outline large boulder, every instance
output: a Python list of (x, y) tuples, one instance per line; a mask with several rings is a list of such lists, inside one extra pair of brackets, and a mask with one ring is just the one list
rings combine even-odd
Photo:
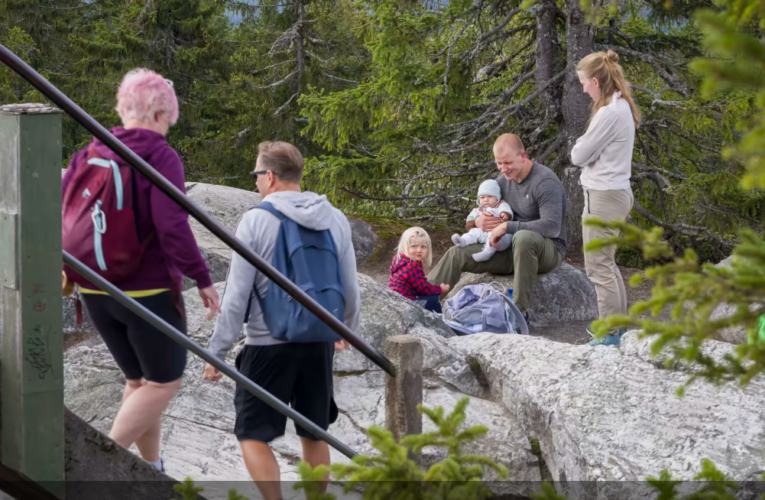
[[(379, 351), (383, 350), (385, 339), (391, 336), (407, 334), (417, 337), (422, 341), (424, 353), (424, 366), (425, 374), (439, 379), (457, 388), (464, 393), (480, 397), (484, 394), (485, 389), (463, 356), (448, 345), (447, 340), (455, 335), (439, 316), (424, 309), (389, 289), (384, 285), (363, 274), (358, 274), (362, 303), (361, 322), (357, 333), (370, 344)], [(354, 348), (336, 355), (335, 368), (336, 373), (356, 373), (380, 369)]]
[(87, 310), (83, 303), (81, 304), (82, 316), (81, 324), (77, 324), (77, 301), (82, 299), (78, 291), (74, 291), (69, 297), (63, 297), (63, 334), (84, 334), (88, 336), (96, 336), (97, 332), (91, 320)]
[[(235, 233), (239, 221), (242, 215), (248, 210), (261, 202), (261, 196), (255, 192), (230, 187), (200, 183), (186, 183), (186, 190), (188, 197), (202, 208), (231, 232)], [(190, 217), (190, 224), (200, 250), (208, 264), (213, 282), (217, 283), (226, 280), (232, 250), (217, 237), (211, 233), (194, 218)], [(197, 285), (191, 280), (184, 277), (184, 290)]]
[[(539, 325), (580, 321), (590, 321), (598, 317), (596, 292), (593, 285), (584, 273), (568, 264), (564, 263), (549, 273), (538, 276), (537, 282), (531, 292), (531, 298), (528, 312), (535, 325)], [(497, 283), (505, 290), (513, 288), (513, 275), (502, 276), (485, 273), (481, 274), (463, 273), (460, 280), (446, 298), (450, 298), (457, 294), (464, 286), (483, 283)]]
[[(729, 343), (738, 344), (746, 343), (748, 339), (745, 329), (741, 327), (724, 328), (718, 331), (714, 338), (721, 341)], [(711, 321), (725, 318), (732, 316), (736, 313), (736, 307), (728, 303), (722, 303), (715, 308), (710, 316)], [(731, 271), (735, 256), (731, 255), (717, 264), (716, 266)]]
[(370, 225), (363, 221), (358, 219), (348, 219), (351, 228), (352, 236), (352, 241), (355, 253), (356, 262), (359, 264), (367, 260), (372, 254), (375, 248), (377, 241), (377, 237)]
[[(450, 344), (478, 363), (489, 382), (492, 394), (516, 416), (524, 433), (539, 439), (542, 454), (554, 480), (561, 482), (565, 493), (578, 499), (655, 498), (636, 483), (667, 469), (676, 478), (690, 479), (700, 471), (702, 459), (709, 458), (725, 473), (737, 480), (758, 480), (765, 467), (765, 429), (761, 412), (765, 405), (765, 380), (759, 378), (743, 389), (731, 384), (718, 388), (699, 381), (686, 389), (685, 397), (679, 398), (675, 393), (690, 376), (687, 370), (661, 368), (647, 356), (649, 339), (636, 339), (635, 331), (625, 335), (621, 348), (577, 346), (553, 342), (537, 337), (481, 334), (450, 339)], [(712, 341), (708, 352), (718, 358), (731, 349)]]
[[(215, 384), (202, 379), (203, 361), (191, 356), (181, 389), (165, 413), (162, 444), (166, 468), (171, 476), (179, 478), (190, 476), (199, 481), (246, 481), (249, 477), (244, 467), (233, 431), (235, 418), (233, 403), (234, 383), (226, 378)], [(453, 334), (439, 319), (365, 276), (359, 275), (362, 286), (362, 323), (358, 333), (375, 347), (381, 348), (385, 338), (391, 335), (412, 334), (423, 341), (426, 365), (424, 403), (429, 406), (442, 406), (447, 411), (452, 410), (464, 393), (483, 394), (485, 390), (462, 354), (447, 344)], [(384, 425), (384, 373), (352, 349), (337, 355), (335, 365), (335, 396), (340, 412), (338, 421), (330, 427), (330, 432), (358, 452), (368, 453), (373, 451), (365, 432), (370, 425)], [(65, 354), (65, 402), (70, 409), (101, 431), (107, 431), (119, 407), (124, 380), (104, 344), (98, 341), (90, 341), (75, 347)], [(470, 445), (466, 451), (486, 455), (506, 466), (514, 481), (535, 481), (541, 479), (538, 458), (532, 454), (528, 439), (510, 413), (502, 405), (471, 396), (466, 425), (485, 424), (490, 430), (489, 435)], [(292, 424), (288, 424), (286, 435), (273, 443), (284, 480), (296, 480), (301, 446)], [(213, 330), (213, 322), (207, 320), (195, 288), (184, 293), (189, 336), (204, 346)], [(527, 494), (530, 484), (508, 482), (492, 485), (496, 492)], [(432, 463), (444, 457), (435, 450), (424, 450), (425, 463)], [(346, 457), (332, 450), (332, 461), (347, 461)], [(426, 431), (435, 429), (426, 418), (423, 425)], [(233, 365), (236, 348), (225, 359)], [(215, 286), (222, 293), (223, 283)]]
[[(748, 339), (745, 329), (741, 327), (729, 327), (720, 329), (714, 337), (717, 340), (734, 344), (740, 344), (747, 343)], [(732, 316), (736, 313), (736, 307), (728, 303), (724, 303), (717, 306), (710, 315), (710, 320), (716, 320), (726, 318)]]

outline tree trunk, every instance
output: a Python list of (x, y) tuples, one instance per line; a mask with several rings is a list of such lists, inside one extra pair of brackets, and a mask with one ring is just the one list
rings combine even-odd
[(592, 52), (595, 29), (586, 23), (584, 13), (580, 6), (579, 0), (566, 0), (567, 14), (567, 71), (561, 103), (563, 120), (562, 132), (563, 140), (560, 151), (561, 163), (559, 175), (566, 191), (567, 201), (567, 239), (569, 255), (579, 254), (582, 249), (581, 218), (584, 207), (584, 196), (579, 180), (582, 169), (571, 164), (570, 153), (577, 139), (585, 133), (590, 115), (591, 103), (590, 97), (583, 92), (576, 73), (576, 66), (582, 58)]
[(301, 0), (294, 0), (294, 7), (298, 18), (297, 25), (297, 31), (298, 39), (296, 46), (297, 78), (297, 88), (296, 92), (299, 97), (303, 90), (303, 86), (304, 74), (306, 69), (305, 64), (305, 34), (304, 32), (306, 28), (305, 17), (305, 6)]
[[(555, 0), (542, 0), (538, 5), (537, 17), (536, 72), (535, 77), (537, 90), (545, 86), (562, 68), (561, 62), (560, 47), (555, 26), (557, 5)], [(560, 85), (551, 85), (539, 96), (545, 112), (545, 123), (556, 121), (560, 112), (560, 98)], [(536, 140), (536, 136), (532, 136), (531, 140)]]

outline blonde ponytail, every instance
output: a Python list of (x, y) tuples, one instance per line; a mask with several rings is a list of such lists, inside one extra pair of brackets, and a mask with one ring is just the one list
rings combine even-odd
[(593, 117), (600, 108), (609, 104), (615, 92), (620, 92), (622, 97), (627, 101), (631, 109), (634, 122), (636, 127), (640, 125), (641, 114), (631, 95), (631, 89), (624, 76), (622, 67), (618, 64), (619, 56), (615, 51), (610, 49), (606, 52), (598, 52), (592, 53), (582, 59), (577, 67), (577, 71), (583, 73), (588, 79), (597, 78), (601, 90), (600, 97), (593, 101), (591, 114)]

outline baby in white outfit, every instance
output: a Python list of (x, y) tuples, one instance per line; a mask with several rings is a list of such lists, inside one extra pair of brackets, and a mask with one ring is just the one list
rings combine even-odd
[[(472, 210), (467, 218), (468, 222), (477, 219), (482, 213), (500, 218), (504, 223), (513, 219), (513, 213), (511, 207), (505, 201), (501, 200), (500, 185), (494, 180), (486, 180), (479, 186), (477, 203), (479, 207)], [(487, 261), (496, 251), (509, 249), (512, 239), (512, 235), (504, 235), (499, 242), (499, 249), (490, 245), (490, 232), (486, 232), (476, 227), (463, 235), (453, 234), (452, 241), (458, 247), (464, 247), (471, 244), (484, 243), (484, 250), (471, 256), (477, 262)]]

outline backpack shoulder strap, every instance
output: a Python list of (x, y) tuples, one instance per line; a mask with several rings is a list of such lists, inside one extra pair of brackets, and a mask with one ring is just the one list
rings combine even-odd
[[(269, 202), (262, 202), (260, 204), (250, 208), (250, 210), (259, 209), (267, 211), (276, 217), (282, 222), (287, 218), (280, 212)], [(244, 324), (248, 324), (249, 320), (253, 295), (257, 298), (262, 308), (262, 298), (257, 290), (257, 284), (253, 283), (252, 291), (249, 298), (245, 314)]]
[(266, 211), (270, 213), (276, 217), (281, 221), (287, 218), (280, 212), (269, 202), (263, 202), (251, 208), (251, 209), (261, 209)]

